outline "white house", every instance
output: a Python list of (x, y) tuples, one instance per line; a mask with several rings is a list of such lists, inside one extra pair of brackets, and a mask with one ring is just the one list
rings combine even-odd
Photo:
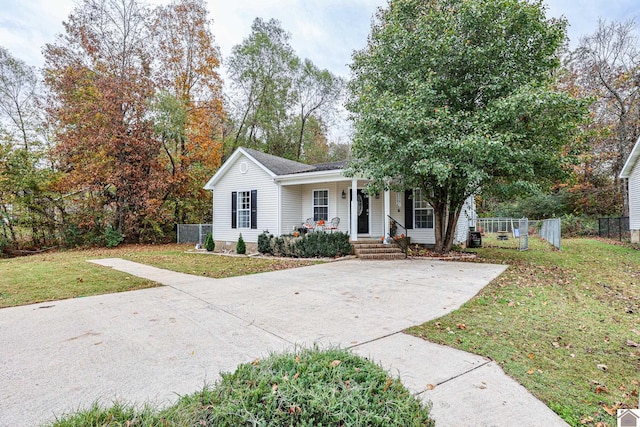
[(640, 163), (638, 160), (640, 157), (640, 139), (638, 139), (629, 156), (619, 177), (628, 179), (628, 186), (629, 224), (631, 235), (631, 243), (640, 243)]
[[(290, 234), (308, 219), (329, 221), (335, 217), (340, 218), (338, 230), (349, 234), (352, 241), (364, 238), (378, 239), (389, 234), (390, 217), (406, 228), (412, 243), (433, 245), (435, 241), (433, 209), (423, 200), (419, 189), (398, 193), (386, 190), (383, 194), (369, 195), (363, 190), (369, 180), (362, 178), (347, 177), (342, 173), (347, 161), (312, 165), (308, 165), (246, 148), (238, 148), (220, 168), (204, 187), (213, 192), (213, 234), (216, 242), (236, 242), (241, 232), (245, 242), (255, 243), (262, 232), (266, 230), (275, 235)], [(470, 197), (458, 223), (455, 242), (465, 242), (467, 238), (469, 218), (475, 217), (475, 201)]]

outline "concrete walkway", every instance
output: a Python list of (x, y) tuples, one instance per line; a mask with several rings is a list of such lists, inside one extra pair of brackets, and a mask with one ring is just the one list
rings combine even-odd
[(433, 402), (432, 414), (439, 426), (465, 425), (500, 426), (516, 420), (519, 426), (566, 426), (563, 421), (492, 362), (478, 356), (430, 343), (402, 333), (403, 329), (443, 315), (459, 307), (504, 270), (504, 266), (419, 260), (382, 262), (345, 261), (262, 274), (217, 280), (173, 272), (118, 259), (106, 259), (93, 262), (167, 285), (145, 290), (53, 302), (0, 310), (0, 425), (35, 425), (98, 401), (107, 405), (115, 400), (166, 405), (219, 379), (219, 371), (233, 371), (238, 364), (310, 343), (345, 346), (383, 365), (423, 400)]

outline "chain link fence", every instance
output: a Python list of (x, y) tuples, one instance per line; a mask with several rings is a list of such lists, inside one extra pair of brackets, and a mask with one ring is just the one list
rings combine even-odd
[(523, 251), (529, 249), (529, 222), (527, 218), (520, 218), (495, 217), (491, 218), (479, 218), (471, 219), (469, 223), (470, 229), (481, 233), (482, 237), (484, 241), (483, 245), (495, 247), (516, 249)]
[(599, 237), (614, 238), (622, 241), (623, 238), (630, 239), (630, 228), (629, 217), (605, 217), (598, 219), (598, 229)]
[(181, 244), (186, 243), (196, 243), (202, 246), (205, 240), (208, 233), (212, 233), (212, 224), (178, 224), (177, 229), (177, 243)]
[(561, 250), (561, 219), (557, 218), (555, 219), (547, 219), (542, 221), (542, 225), (539, 233), (541, 238), (545, 240), (551, 244), (559, 250)]

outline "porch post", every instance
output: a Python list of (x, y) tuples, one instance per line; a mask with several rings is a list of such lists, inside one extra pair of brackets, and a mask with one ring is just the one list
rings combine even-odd
[(358, 206), (357, 197), (357, 179), (352, 179), (351, 198), (350, 237), (352, 241), (357, 241), (357, 228), (358, 214), (357, 210)]
[(389, 237), (390, 229), (389, 225), (390, 207), (390, 191), (385, 189), (384, 194), (384, 216), (383, 220), (384, 226), (384, 234), (385, 240), (388, 235)]

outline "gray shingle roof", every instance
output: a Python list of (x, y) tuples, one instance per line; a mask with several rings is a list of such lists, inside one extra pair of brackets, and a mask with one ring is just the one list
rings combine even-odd
[(342, 169), (346, 166), (347, 161), (325, 163), (313, 165), (309, 165), (272, 155), (253, 149), (243, 147), (243, 150), (247, 152), (247, 153), (277, 176), (309, 172), (321, 171), (338, 170)]

